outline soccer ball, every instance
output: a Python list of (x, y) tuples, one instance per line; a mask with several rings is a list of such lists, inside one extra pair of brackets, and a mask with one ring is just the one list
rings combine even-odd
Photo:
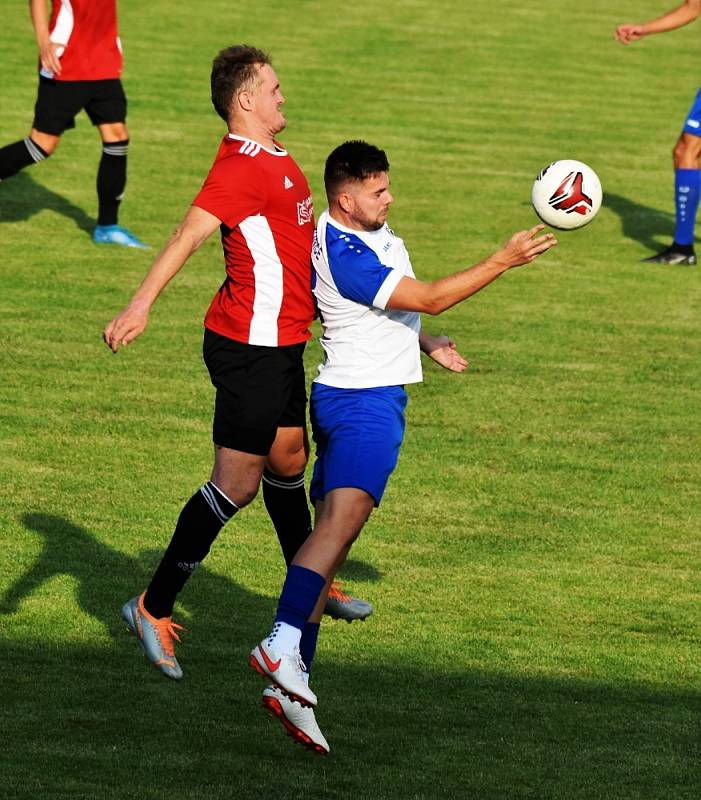
[(551, 163), (542, 170), (535, 179), (532, 190), (532, 204), (537, 214), (544, 223), (559, 229), (572, 229), (579, 228), (589, 223), (599, 211), (602, 200), (602, 190), (598, 176), (589, 166), (577, 160), (560, 160)]

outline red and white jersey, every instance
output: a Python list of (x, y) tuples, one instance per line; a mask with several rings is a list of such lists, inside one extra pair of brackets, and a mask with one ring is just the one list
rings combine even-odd
[(52, 0), (52, 11), (49, 26), (51, 41), (61, 45), (64, 49), (58, 51), (62, 69), (60, 76), (40, 67), (40, 75), (62, 81), (87, 81), (117, 79), (121, 76), (123, 60), (117, 27), (116, 0)]
[(311, 191), (305, 176), (290, 155), (281, 147), (268, 149), (249, 139), (227, 134), (220, 147), (211, 170), (193, 203), (221, 220), (221, 234), (225, 260), (226, 279), (214, 298), (205, 317), (205, 326), (222, 335), (243, 343), (265, 346), (287, 346), (305, 341), (312, 335), (309, 329), (315, 313), (311, 285), (311, 250), (314, 231), (313, 209)]

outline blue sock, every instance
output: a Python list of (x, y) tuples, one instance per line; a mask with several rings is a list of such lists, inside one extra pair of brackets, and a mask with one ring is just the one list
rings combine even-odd
[(675, 201), (676, 219), (674, 243), (693, 247), (695, 222), (698, 206), (701, 181), (699, 169), (675, 169)]
[(314, 658), (320, 627), (320, 623), (315, 623), (307, 622), (303, 629), (300, 644), (300, 655), (305, 666), (308, 674), (311, 672), (311, 665)]
[(315, 607), (326, 581), (322, 575), (307, 568), (292, 564), (287, 570), (287, 574), (278, 603), (275, 622), (284, 622), (303, 631), (307, 621)]

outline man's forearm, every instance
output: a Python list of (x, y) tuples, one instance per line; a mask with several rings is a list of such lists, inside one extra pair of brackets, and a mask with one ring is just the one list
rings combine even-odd
[(643, 35), (648, 35), (667, 32), (684, 26), (695, 20), (701, 11), (701, 0), (689, 0), (678, 7), (658, 18), (642, 25), (642, 31)]
[(437, 280), (429, 284), (430, 290), (430, 304), (431, 308), (426, 310), (431, 314), (439, 314), (476, 293), (499, 277), (508, 270), (508, 265), (499, 261), (493, 256), (465, 270)]

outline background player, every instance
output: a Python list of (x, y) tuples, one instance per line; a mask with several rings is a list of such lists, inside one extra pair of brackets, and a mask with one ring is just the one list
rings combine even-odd
[[(701, 186), (699, 167), (699, 157), (701, 153), (701, 90), (699, 90), (688, 114), (682, 131), (673, 150), (673, 160), (675, 168), (675, 227), (674, 240), (670, 247), (644, 261), (648, 263), (695, 265), (694, 232)], [(626, 45), (649, 35), (677, 29), (695, 20), (701, 12), (701, 0), (686, 0), (682, 4), (658, 18), (646, 23), (624, 24), (618, 27), (615, 34), (617, 40)]]
[(25, 167), (48, 158), (56, 149), (64, 131), (74, 127), (76, 114), (83, 109), (98, 128), (103, 148), (97, 176), (98, 218), (92, 239), (98, 243), (111, 243), (132, 247), (146, 247), (133, 233), (118, 224), (118, 210), (126, 187), (129, 134), (125, 123), (127, 102), (120, 78), (122, 70), (122, 52), (117, 30), (116, 0), (52, 0), (52, 14), (49, 22), (46, 0), (30, 0), (30, 11), (39, 50), (40, 70), (35, 115), (30, 135), (0, 149), (0, 181), (12, 176)]
[(327, 159), (324, 178), (329, 207), (319, 218), (314, 245), (315, 293), (322, 323), (325, 358), (312, 387), (311, 420), (317, 450), (310, 495), (316, 506), (316, 524), (288, 569), (272, 631), (251, 653), (250, 666), (276, 682), (266, 699), (267, 708), (288, 723), (294, 706), (296, 718), (304, 722), (297, 739), (319, 753), (330, 749), (314, 720), (315, 695), (309, 687), (309, 671), (316, 641), (305, 641), (309, 621), (320, 620), (326, 586), (340, 567), (374, 507), (379, 505), (388, 479), (397, 462), (404, 431), (404, 412), (407, 401), (404, 385), (422, 381), (420, 349), (447, 369), (461, 373), (468, 365), (446, 336), (431, 336), (421, 330), (419, 311), (437, 315), (483, 288), (511, 268), (528, 263), (557, 243), (552, 234), (540, 234), (544, 225), (514, 234), (504, 247), (485, 260), (465, 270), (430, 283), (416, 281), (405, 245), (385, 223), (393, 198), (389, 186), (389, 164), (383, 151), (360, 140), (341, 144)]
[[(174, 639), (179, 638), (171, 617), (176, 596), (207, 553), (224, 524), (254, 498), (264, 477), (264, 499), (288, 564), (310, 532), (311, 520), (304, 487), (304, 471), (307, 460), (305, 377), (302, 356), (314, 313), (311, 285), (311, 246), (314, 229), (311, 191), (304, 174), (275, 137), (287, 124), (281, 109), (285, 100), (267, 54), (245, 44), (222, 50), (213, 62), (211, 81), (213, 105), (228, 127), (212, 168), (192, 206), (150, 269), (128, 306), (107, 325), (103, 337), (114, 353), (144, 332), (153, 302), (190, 257), (215, 230), (221, 229), (227, 277), (215, 296), (205, 317), (204, 356), (216, 393), (213, 432), (215, 455), (211, 479), (192, 496), (182, 511), (169, 546), (147, 590), (124, 605), (122, 614), (143, 645), (147, 657), (170, 678), (179, 679), (183, 674), (174, 654)], [(355, 608), (368, 605), (352, 599), (348, 619), (354, 618)]]

